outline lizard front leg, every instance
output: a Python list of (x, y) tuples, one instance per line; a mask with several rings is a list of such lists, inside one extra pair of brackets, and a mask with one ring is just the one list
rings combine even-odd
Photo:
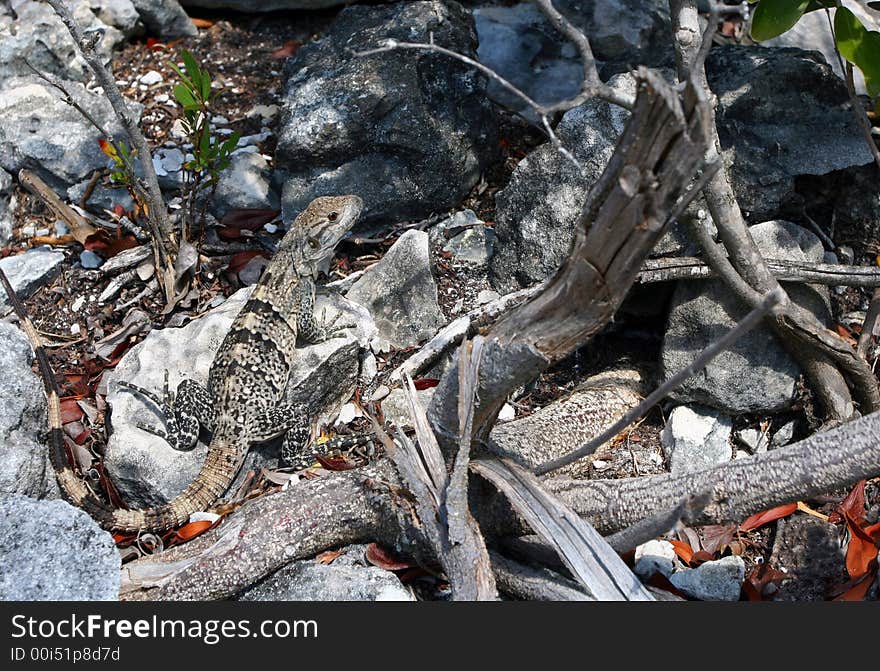
[(313, 281), (303, 281), (298, 289), (297, 322), (297, 333), (299, 338), (311, 344), (318, 344), (327, 340), (335, 338), (345, 337), (344, 329), (354, 328), (355, 324), (346, 324), (334, 326), (341, 316), (341, 312), (328, 322), (325, 317), (327, 311), (322, 309), (321, 320), (316, 320), (314, 315), (315, 301), (315, 287)]
[(192, 449), (196, 444), (201, 426), (209, 431), (213, 431), (214, 423), (214, 406), (209, 391), (191, 379), (185, 379), (180, 382), (175, 393), (170, 392), (168, 381), (168, 374), (166, 370), (163, 392), (161, 397), (150, 391), (127, 382), (120, 382), (119, 387), (133, 391), (152, 401), (156, 406), (166, 427), (165, 431), (152, 426), (138, 423), (137, 427), (163, 438), (174, 450), (183, 451)]

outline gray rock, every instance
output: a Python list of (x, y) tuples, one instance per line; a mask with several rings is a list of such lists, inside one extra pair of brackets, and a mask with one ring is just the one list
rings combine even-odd
[(41, 439), (47, 429), (46, 403), (42, 382), (30, 367), (33, 355), (25, 335), (20, 329), (6, 322), (0, 322), (0, 367), (5, 373), (0, 379), (0, 440), (4, 447), (3, 457), (0, 461), (0, 496), (19, 494), (37, 498), (57, 496), (57, 486), (52, 468), (48, 460), (48, 449)]
[(259, 208), (274, 209), (279, 206), (279, 197), (270, 187), (269, 179), (270, 175), (269, 165), (264, 157), (259, 154), (244, 153), (237, 154), (231, 158), (229, 167), (221, 173), (211, 206), (212, 213), (219, 218), (230, 210), (238, 208)]
[(444, 247), (444, 251), (451, 253), (455, 261), (484, 266), (488, 264), (494, 251), (495, 235), (492, 229), (481, 224), (469, 228), (452, 238)]
[(788, 518), (779, 520), (770, 559), (770, 565), (789, 574), (792, 580), (782, 582), (773, 600), (786, 601), (816, 601), (828, 598), (830, 591), (848, 580), (844, 551), (838, 529), (835, 525), (809, 515), (796, 514)]
[(853, 166), (861, 166), (872, 162), (872, 157), (849, 107), (845, 85), (832, 71), (819, 53), (790, 48), (725, 46), (712, 49), (706, 62), (710, 86), (719, 99), (717, 126), (725, 160), (738, 201), (749, 221), (761, 221), (780, 216), (781, 209), (787, 205), (796, 207), (795, 178), (804, 175), (821, 175)]
[(753, 454), (766, 451), (768, 447), (768, 436), (757, 429), (752, 428), (748, 428), (737, 432), (734, 437)]
[(301, 560), (290, 563), (238, 597), (242, 601), (413, 601), (414, 597), (402, 584), (394, 573), (368, 564), (364, 556), (364, 546), (348, 546), (343, 555), (326, 565), (313, 560)]
[(437, 286), (432, 273), (427, 234), (421, 231), (409, 230), (400, 237), (377, 264), (368, 269), (346, 294), (347, 298), (365, 307), (371, 314), (378, 329), (378, 338), (372, 345), (374, 351), (387, 351), (390, 347), (403, 348), (412, 346), (430, 337), (444, 324), (445, 320), (437, 302)]
[(262, 0), (258, 3), (251, 0), (182, 0), (182, 4), (187, 7), (193, 7), (213, 9), (231, 9), (242, 12), (251, 13), (281, 10), (322, 9), (347, 4), (346, 0)]
[(104, 261), (99, 255), (92, 251), (88, 250), (84, 250), (80, 255), (80, 263), (83, 268), (90, 269), (100, 268)]
[[(775, 218), (793, 207), (800, 213), (803, 199), (812, 196), (794, 191), (798, 180), (872, 162), (848, 105), (845, 87), (815, 53), (791, 49), (771, 49), (760, 47), (715, 47), (707, 60), (711, 86), (720, 99), (716, 122), (736, 195), (750, 222)], [(548, 143), (536, 149), (517, 166), (507, 187), (497, 194), (496, 230), (498, 243), (492, 265), (492, 282), (503, 294), (544, 279), (557, 268), (569, 250), (574, 223), (589, 189), (604, 169), (628, 114), (595, 99), (567, 113), (556, 130), (563, 143), (586, 167), (587, 178), (582, 179), (572, 165)], [(837, 232), (852, 231), (854, 240), (876, 239), (880, 227), (880, 201), (876, 188), (876, 169), (872, 164), (856, 187), (847, 170), (820, 205), (833, 207), (838, 215)], [(664, 253), (689, 252), (686, 237), (675, 224), (656, 247)], [(633, 93), (631, 79), (622, 77), (609, 82)]]
[[(20, 296), (27, 296), (34, 292), (37, 288), (51, 280), (59, 270), (64, 258), (64, 254), (43, 247), (29, 250), (25, 253), (0, 259), (0, 265), (16, 292)], [(5, 291), (0, 293), (0, 315), (4, 315), (12, 309), (7, 302)]]
[[(815, 11), (804, 14), (793, 27), (777, 37), (761, 42), (760, 46), (771, 47), (794, 47), (805, 50), (818, 50), (839, 78), (844, 78), (844, 72), (841, 70), (832, 32), (829, 27), (828, 20), (824, 11)], [(876, 19), (878, 13), (863, 7), (864, 3), (853, 0), (845, 0), (842, 4), (855, 14), (868, 30), (877, 31), (880, 27)], [(853, 68), (853, 79), (857, 93), (866, 94), (864, 77), (858, 68)]]
[[(109, 165), (109, 159), (101, 151), (98, 144), (99, 132), (74, 109), (62, 101), (56, 90), (34, 76), (7, 80), (0, 96), (0, 118), (4, 119), (0, 127), (0, 166), (16, 175), (21, 168), (33, 169), (53, 187), (66, 187), (91, 175), (94, 170), (102, 169)], [(66, 87), (78, 104), (89, 111), (99, 123), (117, 133), (121, 131), (108, 101), (101, 95), (87, 91), (83, 85), (76, 82), (65, 82)], [(129, 102), (131, 111), (137, 118), (140, 114), (141, 105)]]
[(738, 601), (745, 575), (745, 564), (742, 558), (735, 555), (731, 555), (718, 560), (706, 562), (693, 569), (683, 569), (672, 574), (670, 580), (674, 586), (689, 597), (706, 601)]
[(791, 420), (776, 430), (772, 437), (770, 444), (770, 449), (785, 446), (792, 442), (797, 423), (797, 420)]
[(670, 542), (663, 540), (651, 540), (636, 547), (634, 573), (644, 580), (648, 579), (656, 573), (668, 577), (672, 574), (676, 559), (675, 549)]
[(131, 0), (149, 33), (163, 39), (187, 36), (195, 36), (199, 32), (177, 0)]
[(11, 238), (14, 223), (13, 218), (13, 213), (15, 206), (15, 198), (13, 194), (12, 181), (12, 176), (0, 167), (0, 246), (5, 246)]
[(484, 223), (476, 215), (471, 209), (464, 209), (437, 223), (428, 229), (431, 245), (444, 245), (452, 238), (472, 226)]
[[(580, 91), (583, 68), (575, 46), (560, 36), (534, 4), (524, 3), (515, 5), (479, 7), (473, 11), (479, 42), (478, 54), (480, 60), (517, 86), (538, 103), (552, 103), (575, 97)], [(671, 37), (666, 3), (634, 0), (556, 0), (555, 6), (589, 36), (603, 78), (641, 64), (657, 67), (671, 64), (668, 46)], [(530, 118), (535, 118), (534, 112), (517, 97), (493, 81), (489, 81), (488, 95), (497, 102)]]
[(477, 182), (482, 171), (496, 156), (498, 147), (496, 119), (485, 93), (485, 78), (457, 61), (435, 54), (398, 51), (357, 58), (350, 52), (374, 48), (385, 38), (427, 42), (430, 31), (437, 43), (474, 57), (476, 38), (471, 17), (458, 3), (435, 0), (378, 6), (351, 6), (341, 11), (323, 39), (305, 46), (285, 63), (284, 101), (276, 154), (278, 165), (285, 177), (281, 201), (285, 219), (320, 194), (357, 193), (365, 200), (364, 223), (383, 223), (422, 218), (441, 209), (455, 207)]
[[(91, 208), (96, 208), (100, 210), (112, 210), (116, 204), (128, 211), (134, 208), (134, 203), (126, 188), (111, 188), (99, 182), (94, 188), (86, 204)], [(79, 203), (90, 181), (86, 179), (71, 186), (67, 189), (67, 196), (70, 202)]]
[[(794, 398), (799, 368), (770, 332), (765, 327), (758, 327), (745, 335), (710, 362), (701, 372), (689, 379), (670, 396), (683, 403), (699, 403), (733, 414), (763, 411), (773, 412), (787, 408)], [(742, 307), (719, 281), (712, 280), (704, 282), (679, 282), (672, 299), (668, 322), (661, 353), (663, 374), (668, 378), (691, 363), (703, 348), (729, 330), (749, 309)], [(823, 256), (821, 243), (814, 234), (790, 222), (770, 221), (749, 228), (764, 257), (819, 263)], [(791, 285), (786, 282), (785, 287), (794, 301), (813, 312), (823, 323), (828, 323), (829, 313), (827, 289), (808, 285)]]
[(63, 501), (37, 501), (19, 494), (0, 498), (0, 564), (0, 601), (104, 601), (117, 599), (120, 583), (120, 556), (111, 535), (100, 528), (87, 513)]
[(102, 22), (120, 30), (125, 37), (130, 37), (142, 31), (137, 10), (131, 0), (89, 0), (92, 10)]
[[(413, 426), (409, 405), (404, 390), (397, 388), (390, 391), (386, 397), (381, 402), (383, 414), (386, 420), (399, 427), (409, 426)], [(416, 391), (417, 398), (425, 410), (428, 408), (435, 392), (436, 387)]]
[(671, 474), (676, 475), (697, 471), (731, 460), (733, 455), (730, 438), (732, 428), (731, 419), (707, 409), (677, 406), (669, 415), (666, 425), (661, 434), (661, 444), (670, 466)]
[[(24, 61), (28, 61), (38, 70), (66, 79), (80, 81), (88, 70), (86, 63), (77, 53), (73, 40), (59, 18), (48, 4), (29, 0), (13, 0), (9, 3), (12, 15), (0, 15), (0, 87), (7, 80), (14, 77), (33, 74)], [(109, 60), (114, 48), (125, 39), (123, 33), (99, 19), (92, 10), (89, 0), (72, 0), (67, 3), (79, 25), (85, 30), (104, 30), (104, 35), (98, 46), (98, 53), (105, 61)]]
[[(594, 98), (583, 105), (566, 112), (556, 130), (558, 137), (584, 168), (584, 175), (550, 143), (542, 145), (518, 164), (507, 186), (496, 195), (496, 250), (490, 265), (492, 284), (503, 294), (542, 280), (557, 268), (569, 251), (574, 224), (584, 204), (588, 190), (601, 174), (605, 167), (628, 117), (628, 111)], [(613, 77), (608, 83), (617, 90), (635, 94), (635, 80), (630, 74)]]
[[(186, 378), (205, 384), (212, 359), (232, 321), (250, 294), (250, 288), (239, 291), (215, 310), (181, 328), (168, 328), (152, 331), (143, 342), (132, 348), (108, 377), (108, 402), (112, 408), (113, 431), (108, 441), (105, 464), (113, 480), (128, 502), (137, 507), (161, 505), (184, 489), (197, 476), (208, 448), (201, 441), (192, 451), (176, 452), (163, 440), (136, 427), (137, 422), (158, 427), (161, 421), (150, 402), (131, 392), (118, 390), (116, 382), (123, 380), (154, 391), (161, 391), (165, 370), (169, 373), (170, 386), (174, 390), (181, 379)], [(314, 410), (312, 416), (316, 418), (330, 406), (342, 404), (351, 395), (358, 380), (360, 350), (376, 332), (366, 311), (338, 296), (319, 296), (316, 305), (317, 313), (326, 309), (328, 319), (339, 310), (344, 312), (339, 323), (357, 323), (355, 332), (348, 331), (346, 336), (299, 349), (296, 367), (291, 376), (288, 401), (308, 403)], [(276, 467), (279, 444), (270, 442), (252, 447), (236, 483), (240, 481), (249, 468)]]

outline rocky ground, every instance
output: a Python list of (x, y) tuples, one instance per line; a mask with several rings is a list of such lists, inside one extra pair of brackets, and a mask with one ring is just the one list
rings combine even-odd
[[(132, 249), (139, 243), (116, 221), (133, 206), (125, 190), (111, 188), (97, 133), (22, 61), (62, 81), (108, 125), (113, 118), (48, 5), (0, 0), (0, 261), (46, 340), (63, 394), (65, 430), (73, 455), (100, 495), (138, 507), (163, 503), (191, 482), (204, 458), (205, 445), (179, 453), (135, 425), (160, 421), (142, 399), (115, 387), (120, 380), (159, 390), (167, 370), (172, 387), (182, 378), (204, 379), (219, 341), (267, 261), (256, 239), (277, 240), (284, 225), (317, 194), (355, 192), (366, 200), (364, 219), (323, 279), (335, 289), (317, 304), (358, 325), (347, 337), (308, 349), (293, 377), (289, 398), (322, 407), (315, 431), (350, 432), (366, 426), (357, 401), (377, 401), (387, 422), (410, 423), (402, 394), (389, 380), (390, 372), (449, 321), (550, 275), (566, 254), (582, 201), (608, 161), (628, 114), (603, 101), (591, 100), (558, 119), (557, 135), (584, 167), (583, 175), (551, 145), (507, 92), (443, 56), (393, 53), (353, 57), (385, 37), (436, 42), (483, 60), (542, 102), (577, 93), (578, 59), (531, 4), (412, 2), (256, 13), (189, 7), (190, 23), (176, 2), (73, 1), (78, 20), (105, 33), (103, 44), (122, 94), (136, 104), (170, 207), (179, 206), (186, 147), (172, 88), (180, 80), (169, 65), (185, 47), (211, 73), (217, 95), (211, 111), (216, 134), (242, 136), (205, 212), (196, 284), (171, 314), (165, 314), (151, 263)], [(710, 84), (719, 98), (718, 127), (737, 195), (764, 256), (804, 261), (874, 263), (880, 223), (877, 170), (847, 107), (845, 86), (819, 55), (791, 43), (773, 47), (743, 44), (734, 30), (713, 49), (707, 62)], [(600, 433), (657, 384), (683, 367), (745, 313), (716, 281), (636, 286), (612, 324), (586, 346), (510, 397), (493, 436), (504, 451), (523, 438), (574, 447)], [(768, 331), (757, 329), (735, 344), (643, 420), (567, 471), (580, 478), (615, 478), (685, 472), (789, 444), (818, 428), (811, 395), (796, 364)], [(629, 557), (640, 576), (689, 599), (833, 599), (847, 589), (843, 526), (828, 519), (848, 495), (835, 491), (770, 526), (679, 528)], [(0, 539), (16, 538), (34, 516), (48, 517), (61, 532), (34, 534), (0, 560), (11, 567), (67, 552), (75, 534), (95, 557), (94, 572), (113, 558), (112, 543), (87, 517), (62, 503), (39, 439), (45, 408), (22, 335), (0, 323), (0, 357), (12, 373), (0, 385), (0, 433), (9, 447), (0, 467), (0, 503), (7, 511)], [(446, 597), (443, 581), (373, 546), (351, 546), (340, 555), (295, 562), (240, 596), (244, 600), (325, 598), (398, 599)], [(591, 38), (604, 80), (631, 92), (630, 65), (643, 62), (672, 76), (668, 13), (663, 2), (565, 0), (559, 4)], [(334, 467), (326, 462), (294, 477), (276, 470), (277, 444), (254, 448), (219, 512)], [(796, 286), (791, 296), (833, 328), (856, 337), (871, 295), (866, 290)], [(69, 228), (18, 182), (20, 169), (35, 171), (66, 201), (109, 223), (111, 235), (98, 244), (72, 242)], [(2, 599), (116, 598), (119, 572), (107, 569), (107, 580), (75, 576), (78, 592), (63, 579), (35, 585), (26, 574), (3, 571)], [(173, 531), (161, 539), (118, 538), (121, 562), (186, 539)], [(654, 250), (657, 256), (692, 255), (696, 249), (675, 226)], [(880, 514), (880, 481), (863, 486), (865, 520), (875, 524)], [(442, 361), (416, 381), (426, 405), (446, 361)], [(255, 208), (268, 220), (249, 227), (234, 218)], [(684, 216), (697, 216), (699, 201)]]

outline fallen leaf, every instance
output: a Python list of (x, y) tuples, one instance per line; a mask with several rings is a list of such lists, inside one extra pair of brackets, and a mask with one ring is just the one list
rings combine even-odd
[(329, 550), (331, 551), (326, 551), (316, 556), (315, 560), (320, 564), (325, 565), (329, 565), (336, 559), (340, 556), (344, 554), (344, 551), (338, 550)]
[(703, 549), (711, 554), (716, 555), (723, 553), (731, 543), (736, 533), (737, 529), (737, 525), (708, 525), (701, 528)]
[(435, 378), (420, 378), (413, 381), (416, 390), (423, 390), (435, 387), (439, 385), (439, 379)]
[(152, 37), (148, 37), (146, 40), (146, 44), (147, 48), (155, 51), (159, 51), (167, 49), (167, 45)]
[(846, 560), (847, 571), (851, 578), (858, 578), (870, 572), (873, 573), (878, 557), (878, 543), (870, 532), (850, 517), (849, 513), (846, 513), (847, 526), (850, 533), (850, 538), (847, 549)]
[(860, 526), (864, 525), (865, 505), (865, 492), (866, 480), (860, 480), (852, 489), (845, 498), (828, 517), (828, 521), (836, 524), (843, 523), (848, 515), (852, 519)]
[(836, 324), (835, 329), (836, 333), (845, 340), (852, 346), (857, 346), (857, 342), (853, 336), (851, 331), (846, 327), (840, 324)]
[(365, 552), (366, 559), (372, 564), (385, 570), (392, 571), (407, 569), (415, 567), (415, 564), (400, 559), (394, 556), (378, 544), (374, 542), (367, 545)]
[(279, 60), (287, 58), (295, 54), (298, 49), (302, 46), (302, 42), (295, 40), (288, 40), (280, 47), (272, 52), (269, 57), (274, 60)]
[(255, 257), (261, 255), (268, 258), (267, 254), (261, 251), (246, 251), (244, 252), (238, 252), (231, 257), (228, 267), (229, 272), (237, 273)]
[(854, 602), (864, 601), (868, 591), (871, 587), (874, 581), (872, 575), (867, 575), (853, 585), (842, 594), (832, 599), (835, 601), (856, 601)]
[(351, 470), (355, 468), (360, 464), (343, 456), (332, 456), (315, 455), (316, 460), (324, 469), (331, 471), (340, 471)]
[(176, 531), (176, 535), (180, 540), (187, 541), (192, 539), (200, 535), (206, 531), (217, 522), (202, 520), (201, 521), (191, 522), (184, 525)]
[(743, 585), (743, 590), (749, 601), (763, 601), (768, 595), (768, 587), (779, 584), (784, 580), (789, 579), (791, 576), (781, 571), (771, 567), (767, 563), (763, 564), (755, 565), (745, 578)]
[(84, 413), (82, 409), (78, 404), (76, 398), (66, 398), (60, 401), (61, 417), (62, 424), (78, 421), (83, 417)]
[(779, 506), (769, 510), (761, 512), (746, 518), (739, 526), (739, 531), (749, 531), (755, 529), (771, 522), (790, 515), (798, 509), (798, 503), (792, 503)]
[(191, 21), (196, 28), (209, 28), (214, 25), (214, 21), (198, 18), (190, 17)]
[(281, 211), (277, 209), (253, 208), (240, 208), (231, 210), (220, 220), (221, 226), (254, 231), (273, 221), (280, 215)]
[(694, 555), (694, 550), (689, 544), (684, 541), (674, 539), (669, 541), (672, 545), (677, 556), (689, 565), (692, 560)]

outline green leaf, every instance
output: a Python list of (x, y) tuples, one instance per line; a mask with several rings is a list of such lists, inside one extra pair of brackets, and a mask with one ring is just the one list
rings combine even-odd
[(195, 107), (197, 108), (198, 104), (189, 89), (184, 84), (178, 84), (173, 87), (173, 93), (178, 102), (186, 109)]
[(201, 72), (203, 75), (201, 85), (201, 96), (203, 101), (206, 102), (210, 99), (211, 93), (211, 78), (209, 72), (205, 70)]
[(192, 90), (193, 86), (192, 82), (175, 63), (169, 61), (168, 65), (175, 71), (187, 87)]
[(222, 145), (222, 151), (224, 154), (228, 154), (235, 150), (241, 135), (239, 131), (234, 131)]
[(834, 28), (836, 45), (842, 56), (849, 62), (859, 68), (865, 78), (868, 92), (872, 97), (876, 97), (880, 92), (880, 32), (867, 30), (853, 13), (845, 7), (841, 7), (836, 10), (834, 21)]
[(202, 73), (197, 62), (191, 53), (184, 49), (181, 54), (184, 65), (193, 85), (193, 92), (197, 94), (202, 90)]
[(751, 30), (751, 37), (757, 41), (768, 40), (785, 32), (795, 25), (804, 13), (810, 3), (810, 0), (761, 0), (755, 10)]

